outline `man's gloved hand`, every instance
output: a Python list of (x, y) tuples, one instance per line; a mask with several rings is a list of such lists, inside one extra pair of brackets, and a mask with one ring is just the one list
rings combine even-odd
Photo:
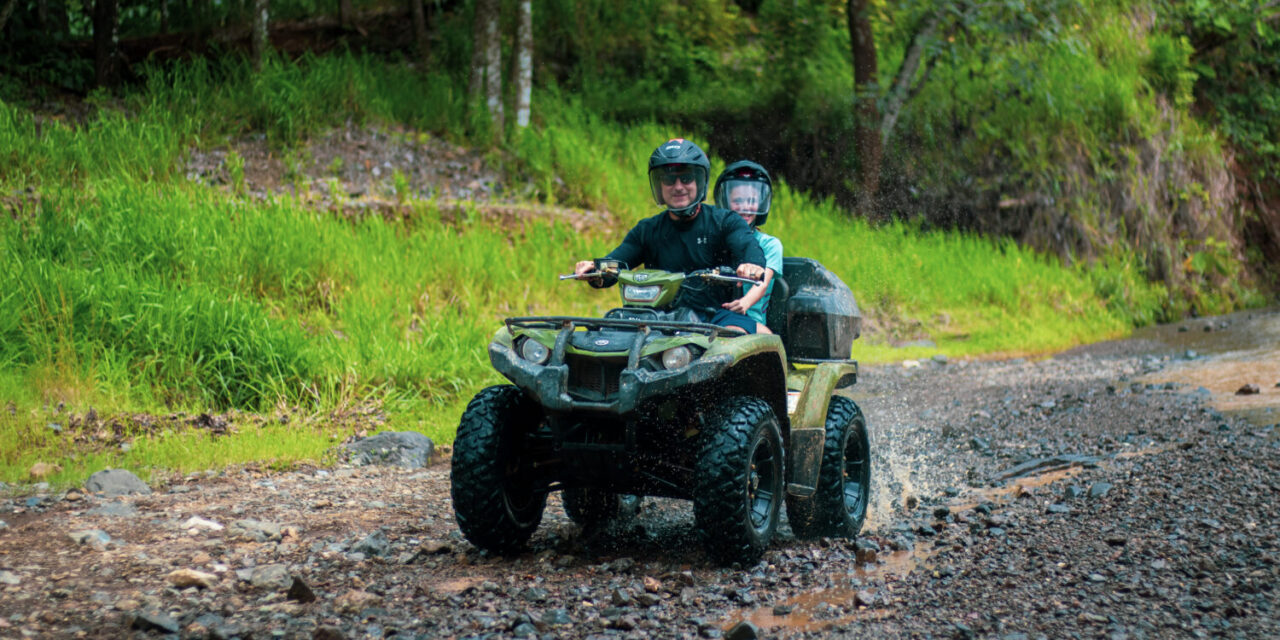
[(749, 263), (742, 263), (737, 269), (737, 276), (747, 278), (754, 280), (759, 280), (763, 278), (765, 271), (763, 267)]

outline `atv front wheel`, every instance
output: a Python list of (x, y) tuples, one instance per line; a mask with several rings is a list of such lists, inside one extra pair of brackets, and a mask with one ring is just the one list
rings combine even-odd
[(759, 398), (741, 396), (730, 398), (716, 420), (712, 421), (705, 434), (700, 453), (693, 500), (696, 523), (704, 539), (708, 553), (718, 562), (726, 565), (737, 561), (746, 567), (758, 561), (771, 541), (778, 523), (780, 506), (784, 495), (784, 457), (779, 424), (769, 404)]
[(495, 553), (508, 553), (518, 550), (531, 536), (541, 521), (547, 495), (544, 483), (538, 481), (528, 442), (543, 418), (540, 408), (515, 386), (503, 385), (485, 388), (471, 400), (461, 419), (454, 445), (451, 473), (451, 494), (457, 522), (464, 536), (478, 547)]
[(569, 488), (562, 492), (563, 505), (567, 516), (575, 523), (584, 529), (593, 529), (616, 522), (624, 522), (634, 517), (639, 509), (640, 496), (628, 494), (618, 494), (603, 490), (588, 488)]
[(862, 528), (868, 506), (870, 483), (870, 466), (869, 441), (864, 418), (857, 404), (843, 397), (833, 396), (829, 404), (825, 429), (825, 443), (816, 493), (808, 497), (788, 496), (787, 505), (788, 519), (796, 536), (802, 538), (813, 538), (821, 536), (854, 538)]

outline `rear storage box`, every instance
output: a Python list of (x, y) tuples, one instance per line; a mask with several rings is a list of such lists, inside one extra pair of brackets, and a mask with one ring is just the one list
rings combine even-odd
[(861, 315), (851, 290), (833, 273), (813, 259), (790, 257), (783, 260), (783, 276), (791, 293), (786, 302), (786, 327), (783, 334), (784, 345), (789, 358), (818, 359), (846, 359), (850, 357), (853, 340), (860, 335)]

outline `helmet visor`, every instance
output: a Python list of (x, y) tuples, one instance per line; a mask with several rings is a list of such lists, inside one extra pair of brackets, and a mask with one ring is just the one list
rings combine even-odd
[(758, 216), (768, 215), (771, 202), (771, 189), (769, 183), (753, 179), (729, 179), (718, 183), (715, 198), (716, 206), (729, 209), (740, 214), (754, 214)]
[(707, 189), (708, 173), (704, 167), (690, 164), (671, 164), (652, 168), (649, 173), (651, 188), (656, 204), (675, 209), (681, 209), (695, 205), (705, 198)]

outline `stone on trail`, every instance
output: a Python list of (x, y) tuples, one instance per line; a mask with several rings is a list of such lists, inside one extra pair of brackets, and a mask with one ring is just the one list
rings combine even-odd
[(133, 517), (138, 515), (137, 509), (133, 504), (126, 502), (108, 502), (97, 507), (90, 509), (86, 512), (88, 515), (101, 516), (124, 517)]
[(224, 528), (221, 524), (197, 516), (193, 516), (182, 523), (180, 527), (185, 530), (201, 530), (218, 531)]
[(1102, 498), (1108, 494), (1112, 487), (1111, 483), (1103, 482), (1097, 482), (1090, 487), (1088, 494), (1089, 498), (1093, 499)]
[(357, 613), (371, 607), (379, 605), (382, 601), (380, 597), (376, 595), (365, 591), (353, 589), (335, 599), (334, 603), (334, 607), (339, 613), (346, 614), (352, 614)]
[(93, 474), (85, 481), (85, 489), (91, 493), (101, 493), (108, 497), (114, 497), (126, 495), (149, 495), (151, 491), (150, 487), (130, 471), (123, 469), (106, 469)]
[(282, 564), (269, 564), (255, 567), (250, 575), (249, 583), (255, 587), (271, 589), (283, 589), (291, 584), (292, 579), (286, 566)]
[(742, 620), (736, 624), (724, 634), (725, 640), (753, 640), (760, 637), (760, 629), (750, 621)]
[(179, 589), (188, 587), (211, 588), (218, 583), (218, 578), (216, 575), (190, 569), (180, 569), (170, 572), (166, 577), (168, 582)]
[(264, 542), (276, 540), (280, 540), (282, 536), (280, 524), (247, 519), (234, 521), (228, 531), (229, 535), (247, 538), (257, 542)]
[(77, 544), (87, 544), (93, 546), (101, 546), (111, 541), (110, 536), (104, 531), (96, 529), (84, 530), (72, 532), (67, 535)]
[(378, 465), (397, 466), (413, 469), (424, 467), (430, 463), (434, 449), (434, 444), (430, 438), (418, 432), (385, 432), (344, 445), (342, 452), (351, 463), (357, 465)]
[(346, 640), (347, 636), (339, 627), (332, 625), (322, 625), (316, 629), (312, 637), (313, 640)]
[(317, 599), (315, 594), (306, 582), (294, 576), (292, 584), (287, 594), (288, 599), (303, 603), (309, 603), (313, 602)]
[(0, 570), (0, 584), (14, 586), (21, 584), (21, 578), (16, 574), (7, 570)]
[(390, 547), (390, 543), (385, 534), (382, 530), (378, 530), (369, 535), (352, 547), (352, 552), (362, 553), (368, 556), (382, 556), (386, 554)]
[(1252, 395), (1260, 393), (1260, 388), (1258, 384), (1249, 383), (1240, 387), (1235, 393), (1237, 395)]
[(159, 612), (149, 611), (143, 611), (136, 614), (132, 620), (131, 627), (135, 629), (146, 631), (156, 630), (171, 634), (175, 634), (179, 632), (180, 626), (176, 620), (169, 616)]

